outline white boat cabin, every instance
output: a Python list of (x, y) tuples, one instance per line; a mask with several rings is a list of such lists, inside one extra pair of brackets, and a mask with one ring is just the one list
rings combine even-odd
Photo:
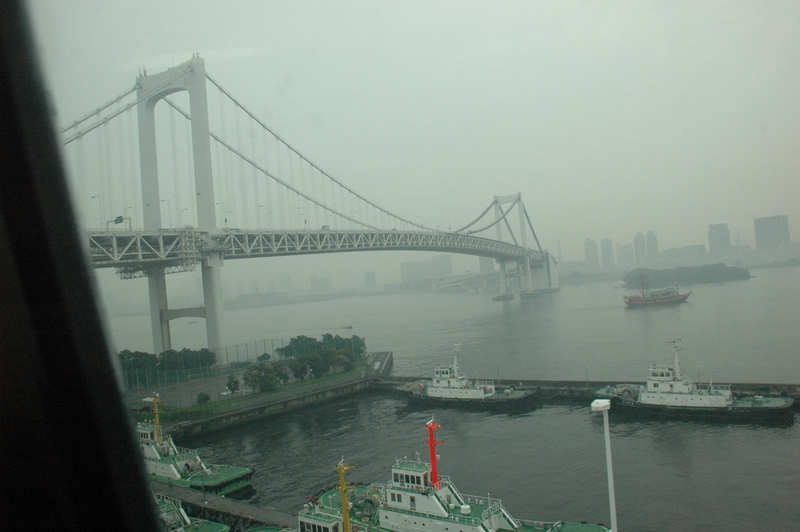
[(196, 472), (208, 470), (195, 450), (176, 447), (170, 435), (160, 435), (160, 431), (157, 425), (153, 423), (137, 423), (136, 432), (137, 442), (142, 453), (148, 473), (168, 478), (179, 479), (190, 476)]
[(646, 405), (657, 405), (704, 408), (724, 408), (733, 403), (732, 393), (729, 385), (719, 385), (715, 386), (711, 383), (706, 387), (700, 387), (687, 376), (681, 373), (678, 353), (681, 349), (679, 342), (673, 341), (674, 357), (673, 365), (655, 364), (650, 368), (648, 379), (645, 385), (641, 387), (639, 394), (639, 403)]
[(434, 368), (433, 379), (427, 387), (427, 396), (435, 398), (448, 399), (483, 399), (495, 394), (496, 392), (494, 383), (477, 381), (472, 382), (462, 373), (458, 373), (457, 356), (457, 352), (454, 351), (453, 365), (438, 365)]

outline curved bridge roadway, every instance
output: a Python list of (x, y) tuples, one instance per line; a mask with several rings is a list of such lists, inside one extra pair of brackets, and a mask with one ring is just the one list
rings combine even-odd
[(509, 261), (518, 261), (527, 258), (532, 262), (544, 262), (545, 254), (541, 251), (480, 237), (449, 233), (411, 231), (293, 230), (225, 230), (212, 233), (187, 228), (182, 230), (164, 229), (157, 231), (88, 231), (91, 265), (96, 268), (112, 267), (132, 271), (143, 271), (151, 267), (190, 269), (208, 255), (219, 253), (225, 260), (264, 257), (360, 251), (406, 250), (447, 252), (489, 257)]

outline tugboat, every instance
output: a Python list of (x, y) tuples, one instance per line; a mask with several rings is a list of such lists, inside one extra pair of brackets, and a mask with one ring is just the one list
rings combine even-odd
[(162, 434), (159, 418), (158, 406), (161, 401), (156, 393), (153, 398), (145, 399), (154, 403), (154, 422), (137, 422), (136, 431), (137, 440), (143, 456), (145, 465), (150, 478), (157, 481), (188, 488), (199, 490), (221, 496), (232, 496), (242, 494), (252, 490), (252, 480), (253, 470), (246, 467), (223, 465), (206, 465), (195, 450), (177, 447), (169, 435)]
[(434, 368), (432, 380), (422, 380), (403, 386), (401, 390), (409, 392), (412, 400), (443, 406), (455, 406), (479, 409), (502, 409), (518, 407), (535, 403), (533, 391), (527, 390), (517, 390), (510, 388), (498, 389), (492, 381), (470, 381), (463, 373), (459, 373), (457, 358), (459, 347), (457, 343), (453, 350), (453, 365), (438, 365)]
[(531, 532), (540, 531), (557, 532), (609, 532), (605, 526), (580, 523), (519, 520), (512, 517), (499, 499), (483, 495), (479, 496), (462, 494), (448, 477), (438, 475), (436, 446), (443, 442), (435, 440), (435, 432), (440, 426), (432, 420), (425, 424), (429, 435), (430, 463), (405, 458), (396, 460), (388, 483), (352, 486), (347, 484), (344, 474), (354, 466), (345, 465), (343, 459), (336, 467), (340, 479), (339, 486), (325, 492), (312, 502), (305, 505), (298, 515), (299, 532), (382, 532), (415, 531), (444, 532), (448, 530), (458, 532)]
[(793, 402), (792, 397), (768, 397), (757, 395), (745, 398), (734, 398), (729, 385), (715, 385), (711, 382), (705, 387), (691, 381), (689, 377), (681, 371), (678, 354), (682, 349), (680, 338), (670, 342), (673, 348), (674, 358), (672, 365), (655, 364), (650, 368), (648, 380), (645, 385), (624, 384), (610, 385), (595, 391), (594, 395), (599, 398), (612, 400), (622, 409), (645, 415), (678, 418), (705, 418), (725, 420), (752, 421), (762, 421), (793, 420), (793, 411), (789, 408)]

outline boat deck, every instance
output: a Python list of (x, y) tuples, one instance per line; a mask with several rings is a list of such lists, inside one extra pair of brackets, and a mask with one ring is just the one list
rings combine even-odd
[[(488, 512), (498, 511), (498, 500), (492, 499), (496, 504), (489, 505), (489, 500), (474, 496), (464, 495), (472, 510), (471, 515), (463, 515), (455, 511), (445, 517), (441, 517), (409, 511), (403, 512), (413, 515), (418, 515), (428, 519), (471, 526), (480, 522), (481, 516)], [(607, 528), (601, 525), (595, 525), (584, 523), (552, 522), (520, 520), (521, 527), (516, 532), (606, 532)], [(319, 504), (329, 511), (332, 522), (341, 510), (341, 496), (339, 491), (335, 489), (326, 492), (319, 497)], [(380, 527), (378, 511), (370, 516), (358, 509), (354, 509), (351, 516), (351, 521), (355, 530), (368, 525), (374, 530), (387, 530)], [(356, 501), (362, 498), (369, 497), (370, 491), (368, 486), (356, 486), (349, 498), (350, 502)], [(322, 517), (318, 512), (313, 515), (317, 520)]]
[[(734, 398), (732, 404), (724, 408), (731, 410), (743, 409), (750, 410), (758, 410), (783, 409), (787, 408), (793, 404), (793, 398), (789, 397), (775, 396), (758, 396), (759, 400), (754, 396)], [(608, 399), (619, 399), (623, 391), (629, 389), (637, 388), (641, 385), (627, 384), (619, 384), (615, 386), (608, 386), (599, 389), (594, 392), (597, 397)], [(668, 392), (662, 392), (666, 395), (681, 395), (696, 396), (697, 392), (690, 394), (675, 394)], [(680, 408), (693, 408), (690, 404)], [(702, 406), (697, 408), (707, 409), (709, 406)], [(663, 405), (667, 407), (672, 405)], [(706, 391), (701, 389), (700, 392)]]
[(213, 466), (214, 474), (203, 474), (199, 471), (190, 477), (179, 479), (175, 479), (152, 474), (148, 476), (153, 479), (163, 483), (177, 485), (214, 493), (219, 492), (220, 495), (230, 495), (243, 490), (252, 489), (252, 478), (253, 470), (247, 467), (227, 465)]

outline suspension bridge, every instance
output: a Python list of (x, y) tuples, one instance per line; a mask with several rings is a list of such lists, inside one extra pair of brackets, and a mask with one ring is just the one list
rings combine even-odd
[[(311, 254), (396, 250), (435, 251), (491, 257), (499, 264), (502, 292), (498, 299), (523, 298), (556, 283), (550, 256), (540, 244), (520, 194), (496, 196), (479, 216), (456, 231), (441, 231), (392, 212), (369, 200), (323, 170), (259, 119), (206, 72), (204, 60), (196, 54), (188, 62), (152, 76), (142, 70), (133, 87), (62, 129), (65, 154), (74, 180), (73, 189), (79, 223), (86, 228), (91, 265), (95, 268), (115, 268), (121, 279), (147, 277), (155, 353), (171, 348), (169, 321), (189, 317), (205, 318), (209, 349), (223, 346), (221, 267), (224, 260)], [(197, 270), (201, 269), (204, 306), (171, 310), (167, 301), (166, 274)], [(159, 158), (158, 145), (168, 153)], [(536, 247), (528, 247), (529, 236)]]

